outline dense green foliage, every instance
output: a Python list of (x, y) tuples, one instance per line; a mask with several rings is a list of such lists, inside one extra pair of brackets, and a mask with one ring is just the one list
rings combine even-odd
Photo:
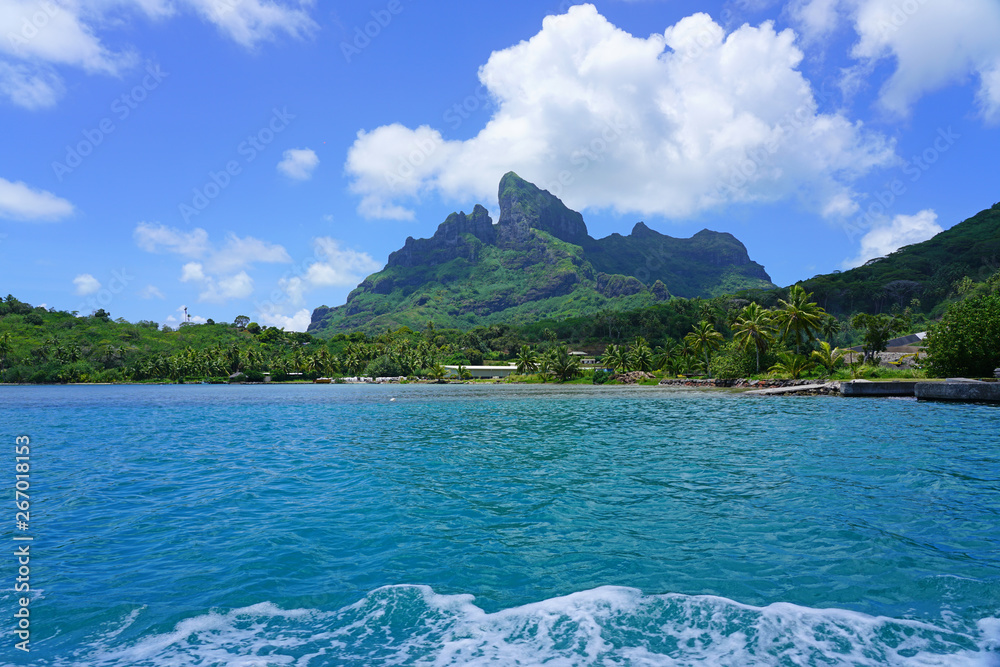
[(865, 361), (871, 361), (875, 359), (877, 354), (886, 350), (888, 342), (895, 336), (904, 332), (910, 327), (909, 317), (891, 316), (884, 314), (873, 315), (865, 313), (859, 313), (852, 318), (851, 322), (854, 327), (863, 330), (862, 349)]
[(924, 242), (904, 247), (886, 257), (872, 260), (863, 266), (848, 271), (818, 276), (803, 282), (805, 289), (812, 292), (817, 302), (829, 312), (840, 315), (861, 312), (876, 314), (913, 307), (914, 311), (940, 316), (953, 294), (953, 286), (966, 277), (982, 281), (1000, 269), (1000, 203)]
[(997, 273), (981, 285), (970, 285), (970, 291), (963, 300), (950, 306), (939, 323), (931, 331), (928, 343), (929, 367), (934, 374), (941, 376), (992, 377), (995, 369), (1000, 367), (1000, 273)]

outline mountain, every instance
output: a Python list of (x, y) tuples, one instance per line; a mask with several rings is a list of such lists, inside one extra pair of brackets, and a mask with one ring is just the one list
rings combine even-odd
[(967, 276), (979, 282), (1000, 270), (1000, 203), (923, 242), (904, 247), (885, 257), (874, 259), (862, 266), (846, 271), (816, 276), (802, 283), (806, 290), (813, 293), (813, 299), (830, 312), (839, 315), (861, 312), (876, 313), (890, 311), (894, 306), (904, 309), (918, 299), (919, 303), (914, 310), (938, 316), (944, 308), (956, 282)]
[(500, 218), (495, 225), (484, 207), (477, 205), (471, 213), (452, 213), (429, 239), (407, 238), (403, 247), (390, 255), (384, 269), (366, 278), (339, 308), (322, 307), (315, 309), (309, 329), (312, 333), (360, 330), (380, 330), (404, 325), (420, 329), (430, 320), (440, 327), (468, 328), (490, 323), (514, 323), (587, 315), (607, 309), (633, 309), (669, 299), (673, 295), (685, 297), (709, 297), (742, 289), (775, 287), (763, 267), (750, 259), (744, 245), (730, 234), (704, 230), (686, 240), (663, 235), (638, 222), (628, 236), (615, 234), (599, 240), (591, 237), (581, 214), (566, 207), (558, 198), (509, 172), (499, 185)]

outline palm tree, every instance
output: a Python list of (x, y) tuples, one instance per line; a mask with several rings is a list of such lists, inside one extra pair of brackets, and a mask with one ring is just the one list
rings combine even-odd
[(524, 375), (533, 373), (538, 369), (539, 357), (529, 345), (522, 345), (516, 359), (517, 371), (518, 375)]
[(577, 358), (569, 354), (568, 350), (566, 346), (559, 346), (551, 351), (549, 357), (550, 369), (553, 374), (559, 381), (564, 382), (572, 379), (578, 376), (581, 372), (579, 362)]
[(774, 326), (772, 322), (771, 313), (756, 303), (752, 303), (743, 308), (734, 324), (734, 339), (739, 345), (741, 350), (745, 350), (748, 345), (753, 344), (756, 355), (756, 370), (760, 374), (760, 357), (762, 352), (766, 350), (773, 341)]
[(815, 365), (806, 355), (794, 354), (785, 352), (778, 355), (779, 361), (768, 370), (771, 372), (776, 372), (794, 379), (799, 379), (801, 375), (808, 371)]
[(448, 371), (440, 363), (436, 363), (427, 371), (427, 375), (432, 379), (436, 380), (440, 380), (444, 378)]
[(844, 354), (839, 348), (831, 349), (830, 343), (824, 341), (820, 343), (820, 350), (814, 350), (811, 354), (811, 358), (826, 369), (828, 373), (832, 373), (836, 366), (842, 363)]
[(637, 345), (629, 352), (630, 367), (636, 370), (647, 372), (653, 369), (653, 355), (651, 349), (645, 344), (641, 345)]
[(705, 368), (711, 379), (710, 360), (711, 353), (720, 348), (724, 341), (722, 334), (715, 330), (714, 325), (706, 320), (702, 320), (699, 324), (695, 325), (694, 330), (685, 336), (685, 341), (689, 343), (694, 354), (703, 356)]
[(625, 346), (618, 346), (613, 344), (608, 346), (602, 356), (602, 360), (605, 364), (605, 366), (609, 366), (619, 373), (627, 372), (629, 370), (630, 360)]
[(795, 341), (795, 348), (797, 353), (801, 352), (801, 346), (805, 339), (811, 338), (814, 332), (821, 328), (825, 311), (817, 303), (808, 301), (812, 294), (806, 292), (800, 285), (795, 285), (790, 290), (788, 301), (779, 299), (780, 308), (774, 316), (782, 331), (782, 337), (787, 339), (791, 336)]
[(819, 329), (820, 334), (829, 341), (833, 340), (836, 335), (840, 332), (840, 322), (835, 316), (829, 315), (825, 315)]
[(653, 370), (660, 370), (665, 368), (669, 365), (671, 358), (671, 352), (662, 346), (658, 346), (653, 352)]
[(543, 383), (548, 381), (549, 378), (552, 373), (552, 368), (553, 366), (551, 356), (551, 349), (550, 352), (540, 355), (537, 373), (541, 379)]

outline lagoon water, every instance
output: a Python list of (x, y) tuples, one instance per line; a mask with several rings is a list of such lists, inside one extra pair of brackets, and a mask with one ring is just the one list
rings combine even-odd
[(31, 435), (31, 654), (14, 650), (15, 568), (11, 528), (0, 564), (1, 664), (142, 666), (179, 665), (1000, 665), (1000, 407), (872, 399), (766, 398), (651, 388), (508, 386), (328, 386), (0, 387), (0, 421), (8, 445), (0, 462), (13, 497), (13, 438)]

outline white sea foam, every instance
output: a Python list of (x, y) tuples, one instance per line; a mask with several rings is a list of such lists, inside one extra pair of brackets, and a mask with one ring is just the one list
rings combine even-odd
[(204, 665), (266, 666), (379, 665), (634, 665), (951, 665), (984, 667), (1000, 665), (1000, 618), (989, 618), (963, 623), (942, 620), (940, 624), (872, 616), (841, 609), (814, 609), (781, 602), (760, 609), (715, 596), (645, 595), (631, 588), (605, 587), (491, 613), (477, 607), (471, 595), (441, 595), (424, 586), (393, 586), (375, 590), (358, 602), (335, 612), (300, 609), (288, 611), (268, 602), (224, 613), (211, 613), (183, 620), (172, 631), (148, 636), (128, 645), (116, 645), (117, 633), (106, 635), (68, 660), (51, 663), (108, 667)]

